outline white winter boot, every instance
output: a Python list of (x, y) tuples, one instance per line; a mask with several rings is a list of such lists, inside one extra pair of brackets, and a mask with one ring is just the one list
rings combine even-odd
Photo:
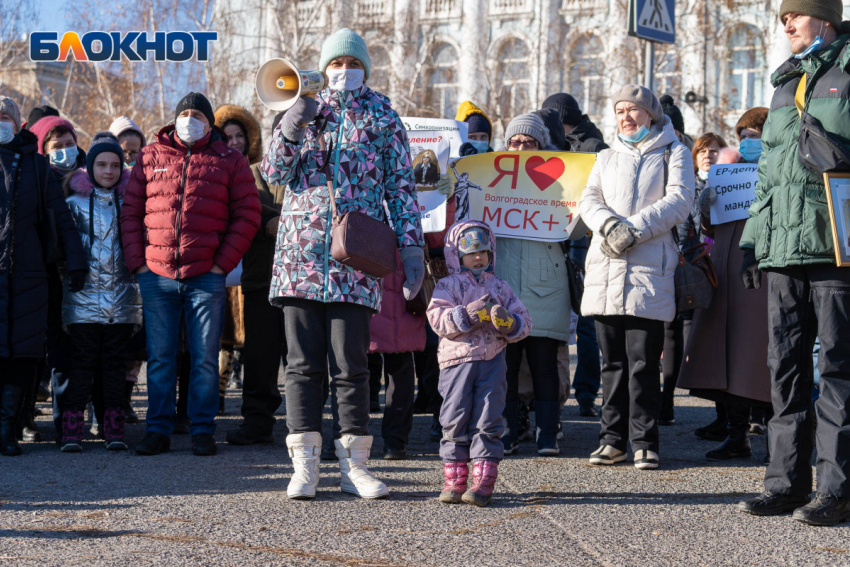
[(291, 434), (287, 436), (286, 442), (293, 466), (293, 473), (287, 489), (287, 496), (291, 499), (309, 499), (315, 497), (319, 479), (319, 461), (322, 439), (320, 432), (309, 432), (301, 434)]
[(339, 460), (341, 475), (341, 490), (367, 499), (385, 498), (390, 494), (385, 484), (374, 477), (368, 470), (366, 466), (373, 440), (373, 436), (363, 436), (343, 435), (340, 439), (335, 440), (336, 454)]

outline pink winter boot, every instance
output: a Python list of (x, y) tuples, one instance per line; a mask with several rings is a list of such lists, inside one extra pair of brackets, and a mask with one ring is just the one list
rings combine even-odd
[(496, 480), (498, 475), (497, 471), (498, 463), (492, 460), (479, 459), (473, 461), (473, 473), (472, 471), (473, 482), (472, 486), (463, 494), (462, 498), (463, 502), (475, 505), (481, 507), (487, 506), (490, 502)]
[(66, 410), (62, 412), (62, 433), (61, 452), (82, 452), (82, 441), (84, 433), (84, 412), (81, 410)]
[(443, 503), (461, 503), (463, 494), (467, 489), (467, 483), (469, 471), (467, 462), (445, 462), (444, 467), (445, 485), (439, 497), (439, 501)]
[(104, 418), (104, 433), (106, 449), (111, 451), (122, 450), (129, 449), (124, 440), (125, 420), (125, 410), (122, 408), (106, 408)]

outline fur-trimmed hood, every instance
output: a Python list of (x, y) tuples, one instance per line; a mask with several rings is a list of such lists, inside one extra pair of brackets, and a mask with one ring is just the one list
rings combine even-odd
[[(88, 196), (93, 192), (95, 185), (87, 172), (86, 168), (79, 168), (68, 174), (63, 181), (63, 187), (66, 197), (72, 194), (78, 194), (84, 196)], [(119, 197), (123, 198), (131, 176), (131, 169), (123, 168), (119, 181), (115, 187), (116, 192)]]
[(251, 165), (259, 162), (263, 158), (262, 143), (260, 125), (256, 118), (249, 112), (245, 109), (239, 106), (226, 104), (219, 107), (215, 111), (215, 122), (218, 127), (222, 128), (226, 122), (232, 120), (241, 124), (246, 131), (248, 148), (247, 147), (246, 157)]

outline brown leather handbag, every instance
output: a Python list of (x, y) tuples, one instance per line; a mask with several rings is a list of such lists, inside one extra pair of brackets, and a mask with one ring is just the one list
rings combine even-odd
[(328, 180), (328, 188), (333, 219), (332, 229), (331, 250), (332, 257), (339, 262), (375, 278), (383, 278), (396, 271), (397, 241), (395, 232), (385, 223), (358, 211), (351, 211), (339, 217), (335, 202), (335, 194), (332, 183)]

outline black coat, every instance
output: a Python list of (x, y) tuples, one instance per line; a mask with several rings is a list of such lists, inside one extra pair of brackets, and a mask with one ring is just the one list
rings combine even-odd
[(572, 132), (566, 135), (566, 139), (569, 151), (596, 153), (609, 147), (604, 141), (602, 134), (599, 130), (587, 115), (583, 115), (579, 123)]
[[(0, 145), (0, 170), (3, 176), (0, 186), (0, 290), (0, 358), (41, 358), (44, 354), (47, 319), (48, 291), (47, 274), (40, 234), (39, 219), (47, 219), (46, 213), (38, 215), (39, 200), (36, 170), (43, 175), (47, 171), (47, 184), (41, 206), (54, 211), (58, 236), (66, 257), (68, 271), (87, 269), (87, 261), (80, 237), (64, 198), (59, 180), (49, 168), (44, 157), (37, 153), (37, 137), (24, 129), (8, 144)], [(16, 184), (16, 164), (21, 160), (20, 181)]]

